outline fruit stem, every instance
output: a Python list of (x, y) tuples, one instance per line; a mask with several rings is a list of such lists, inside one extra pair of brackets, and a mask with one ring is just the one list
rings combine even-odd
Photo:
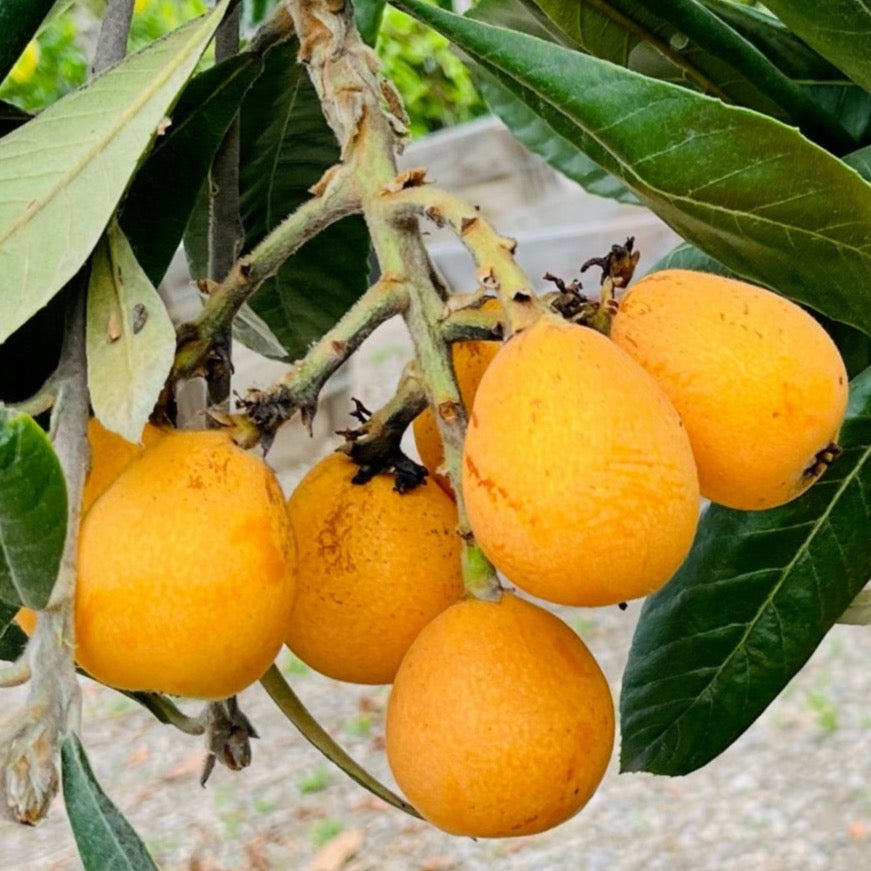
[(264, 437), (267, 447), (280, 425), (291, 418), (296, 411), (300, 409), (304, 424), (310, 427), (315, 415), (319, 393), (332, 375), (359, 347), (366, 338), (382, 323), (403, 311), (407, 305), (408, 293), (405, 283), (382, 276), (341, 318), (336, 325), (321, 337), (278, 383), (266, 390), (249, 390), (239, 404)]
[[(413, 171), (398, 175), (395, 156), (400, 146), (399, 135), (405, 133), (405, 116), (399, 96), (391, 84), (380, 77), (377, 56), (362, 41), (355, 27), (352, 5), (328, 0), (289, 0), (288, 5), (301, 46), (299, 60), (305, 64), (325, 115), (339, 142), (344, 166), (349, 168), (382, 275), (408, 288), (408, 302), (404, 314), (444, 448), (446, 470), (457, 497), (458, 531), (466, 542), (472, 538), (459, 483), (466, 416), (454, 375), (449, 346), (439, 327), (445, 308), (446, 291), (432, 268), (418, 228), (417, 209), (399, 210), (391, 198), (404, 185), (419, 185), (421, 175)], [(511, 275), (527, 299), (532, 296), (528, 281), (517, 269)], [(498, 588), (495, 572), (491, 570), (494, 590)], [(507, 252), (499, 262), (511, 259)]]
[(384, 202), (396, 220), (408, 219), (411, 215), (424, 215), (439, 226), (449, 226), (470, 252), (476, 265), (478, 280), (483, 287), (497, 293), (503, 305), (511, 334), (527, 327), (546, 311), (546, 307), (539, 301), (532, 283), (514, 257), (516, 240), (499, 235), (486, 219), (481, 216), (475, 207), (455, 196), (431, 186), (424, 186), (422, 174), (413, 177), (415, 182), (384, 194)]
[(395, 807), (418, 819), (419, 815), (413, 807), (391, 791), (357, 763), (339, 746), (310, 713), (283, 677), (277, 666), (273, 664), (260, 680), (262, 686), (284, 715), (312, 745), (359, 784), (378, 797)]
[(200, 289), (208, 295), (198, 318), (179, 326), (175, 361), (167, 383), (171, 389), (179, 381), (194, 376), (203, 368), (215, 338), (227, 330), (242, 304), (269, 278), (275, 274), (284, 261), (306, 242), (343, 217), (359, 212), (359, 204), (349, 183), (351, 174), (347, 167), (335, 167), (326, 173), (316, 187), (313, 197), (300, 206), (270, 233), (249, 253), (236, 261), (225, 278), (219, 283), (204, 281), (200, 283)]

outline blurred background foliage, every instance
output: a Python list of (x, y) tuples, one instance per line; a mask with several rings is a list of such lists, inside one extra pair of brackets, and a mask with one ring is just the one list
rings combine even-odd
[[(486, 114), (487, 109), (463, 63), (450, 48), (447, 40), (389, 5), (384, 12), (376, 46), (385, 74), (400, 90), (409, 116), (411, 136), (418, 136)], [(87, 61), (93, 50), (105, 0), (59, 0), (34, 41), (30, 43), (17, 64), (0, 86), (0, 99), (30, 112), (36, 112), (83, 83), (87, 76)], [(209, 4), (204, 0), (136, 0), (128, 50), (134, 51), (206, 10)], [(243, 33), (249, 37), (273, 11), (280, 0), (243, 0)], [(450, 0), (431, 0), (434, 4), (449, 8), (469, 3), (452, 4)]]

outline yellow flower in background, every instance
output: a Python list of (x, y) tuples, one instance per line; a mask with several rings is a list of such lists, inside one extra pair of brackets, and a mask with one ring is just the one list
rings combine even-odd
[(39, 61), (40, 53), (39, 47), (36, 41), (32, 40), (27, 45), (19, 58), (8, 74), (10, 79), (14, 82), (18, 84), (24, 83), (31, 79), (37, 67)]
[(152, 4), (152, 0), (135, 0), (134, 5), (134, 13), (138, 13), (147, 10)]

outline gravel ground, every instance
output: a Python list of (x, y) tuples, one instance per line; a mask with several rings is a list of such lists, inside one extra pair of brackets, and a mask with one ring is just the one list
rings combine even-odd
[[(164, 871), (449, 871), (584, 869), (696, 871), (855, 871), (871, 866), (871, 689), (871, 633), (857, 627), (836, 626), (805, 669), (745, 735), (723, 755), (698, 773), (675, 779), (617, 773), (616, 758), (599, 791), (579, 816), (550, 832), (526, 839), (482, 841), (451, 837), (382, 804), (328, 764), (281, 716), (258, 686), (247, 690), (241, 701), (260, 732), (252, 767), (238, 774), (218, 767), (205, 790), (197, 784), (204, 753), (199, 743), (155, 722), (135, 704), (96, 684), (85, 684), (85, 740), (96, 775), (148, 844)], [(280, 665), (307, 705), (361, 763), (390, 783), (383, 753), (383, 713), (387, 689), (342, 685), (318, 676), (285, 653)], [(80, 867), (60, 800), (48, 820), (32, 831), (0, 822), (0, 868), (4, 871), (71, 871)], [(601, 662), (616, 694), (639, 606), (627, 609), (560, 612), (580, 631)]]

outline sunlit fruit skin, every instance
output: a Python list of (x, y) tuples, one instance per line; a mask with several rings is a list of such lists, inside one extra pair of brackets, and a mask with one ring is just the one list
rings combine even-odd
[(849, 378), (837, 347), (816, 320), (794, 303), (777, 294), (737, 280), (677, 268), (649, 274), (625, 293), (611, 327), (611, 338), (658, 380), (684, 421), (696, 459), (702, 495), (719, 504), (736, 509), (761, 510), (787, 503), (805, 491), (826, 467), (816, 457), (837, 439), (847, 406)]
[(698, 519), (699, 495), (695, 466), (687, 437), (677, 414), (653, 378), (604, 335), (547, 314), (505, 344), (484, 374), (473, 406), (464, 447), (462, 485), (468, 515), (475, 538), (491, 561), (508, 579), (531, 594), (556, 603), (589, 606), (612, 604), (646, 595), (664, 585), (684, 559), (692, 543)]
[(396, 783), (424, 818), (449, 833), (479, 837), (507, 837), (538, 833), (558, 825), (578, 812), (594, 793), (606, 771), (612, 753), (615, 729), (613, 704), (609, 686), (595, 658), (578, 636), (554, 614), (507, 592), (498, 603), (467, 599), (446, 610), (422, 631), (405, 656), (390, 693), (386, 722), (386, 752)]
[(293, 604), (295, 556), (293, 538), (280, 485), (263, 460), (238, 448), (223, 431), (180, 431), (165, 435), (130, 465), (88, 510), (81, 527), (75, 605), (76, 659), (96, 679), (121, 689), (160, 691), (190, 697), (221, 699), (239, 692), (262, 675), (279, 651)]
[(337, 453), (322, 459), (307, 473), (288, 500), (288, 510), (298, 549), (297, 597), (285, 637), (288, 648), (312, 668), (337, 680), (366, 684), (390, 683), (406, 650), (423, 626), (463, 595), (456, 506), (438, 486), (428, 483), (401, 494), (395, 490), (391, 475), (378, 475), (363, 485), (350, 482), (358, 468), (345, 454)]
[[(462, 401), (467, 409), (471, 408), (482, 376), (499, 349), (500, 345), (498, 341), (471, 340), (452, 344), (452, 362)], [(453, 491), (447, 476), (440, 471), (444, 462), (444, 454), (441, 439), (432, 410), (427, 407), (413, 422), (413, 435), (420, 459), (432, 477), (447, 493), (453, 497)], [(500, 307), (498, 300), (492, 299), (486, 301), (481, 307), (483, 311), (497, 311)]]

